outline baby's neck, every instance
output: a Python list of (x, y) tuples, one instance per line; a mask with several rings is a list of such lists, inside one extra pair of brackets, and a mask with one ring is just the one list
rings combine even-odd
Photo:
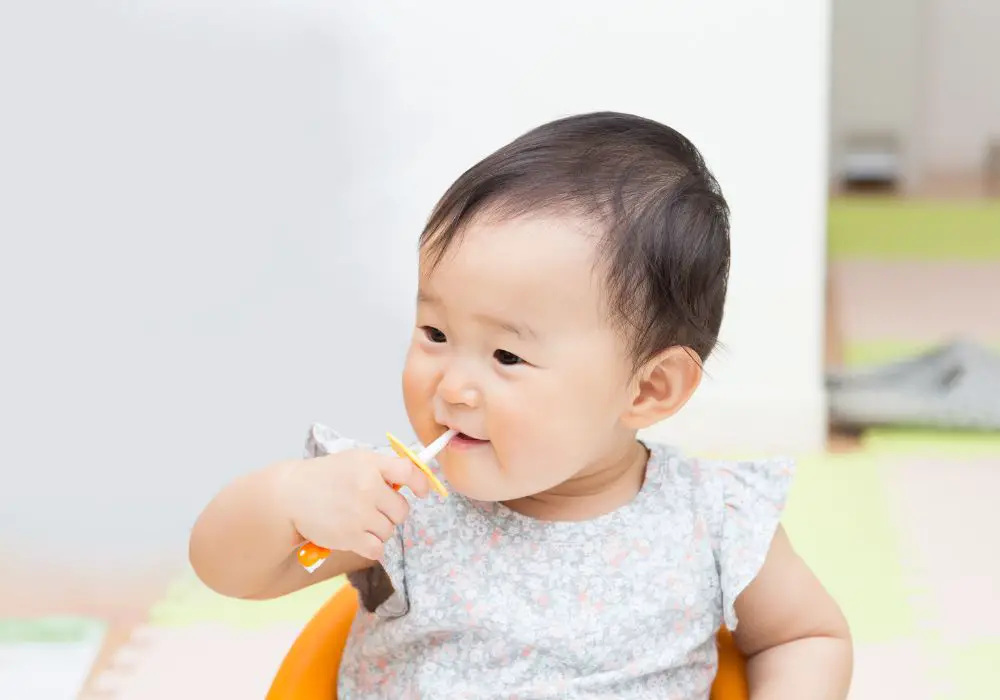
[(592, 519), (611, 512), (631, 502), (641, 488), (644, 480), (649, 454), (645, 446), (638, 441), (630, 440), (620, 451), (550, 490), (504, 503), (510, 509), (532, 518), (555, 521), (579, 521)]

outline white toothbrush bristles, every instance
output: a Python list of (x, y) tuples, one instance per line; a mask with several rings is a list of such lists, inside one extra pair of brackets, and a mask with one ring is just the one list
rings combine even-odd
[(421, 462), (425, 462), (434, 458), (458, 432), (457, 430), (448, 430), (423, 449), (417, 456)]

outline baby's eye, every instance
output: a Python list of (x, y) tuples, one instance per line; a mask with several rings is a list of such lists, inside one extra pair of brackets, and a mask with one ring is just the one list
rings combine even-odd
[(421, 329), (429, 341), (433, 343), (445, 343), (447, 339), (444, 333), (439, 329), (429, 326), (423, 326)]
[(501, 365), (515, 365), (523, 363), (523, 360), (518, 356), (505, 350), (499, 349), (494, 352), (494, 357)]

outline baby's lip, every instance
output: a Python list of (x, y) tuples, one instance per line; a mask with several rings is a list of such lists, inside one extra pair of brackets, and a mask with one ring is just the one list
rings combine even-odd
[(477, 437), (467, 433), (460, 431), (456, 435), (457, 438), (473, 441), (484, 442), (489, 442), (486, 439)]

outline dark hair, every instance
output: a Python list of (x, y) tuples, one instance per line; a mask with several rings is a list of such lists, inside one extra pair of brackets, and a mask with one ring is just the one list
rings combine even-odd
[(604, 264), (610, 306), (631, 346), (637, 367), (670, 346), (689, 346), (703, 362), (717, 345), (727, 287), (730, 260), (729, 209), (717, 182), (694, 145), (676, 130), (651, 120), (627, 114), (604, 112), (568, 117), (542, 125), (496, 151), (462, 174), (440, 199), (420, 237), (420, 244), (435, 265), (475, 217), (486, 212), (492, 217), (509, 218), (533, 212), (563, 213), (593, 219), (603, 227), (597, 262)]

